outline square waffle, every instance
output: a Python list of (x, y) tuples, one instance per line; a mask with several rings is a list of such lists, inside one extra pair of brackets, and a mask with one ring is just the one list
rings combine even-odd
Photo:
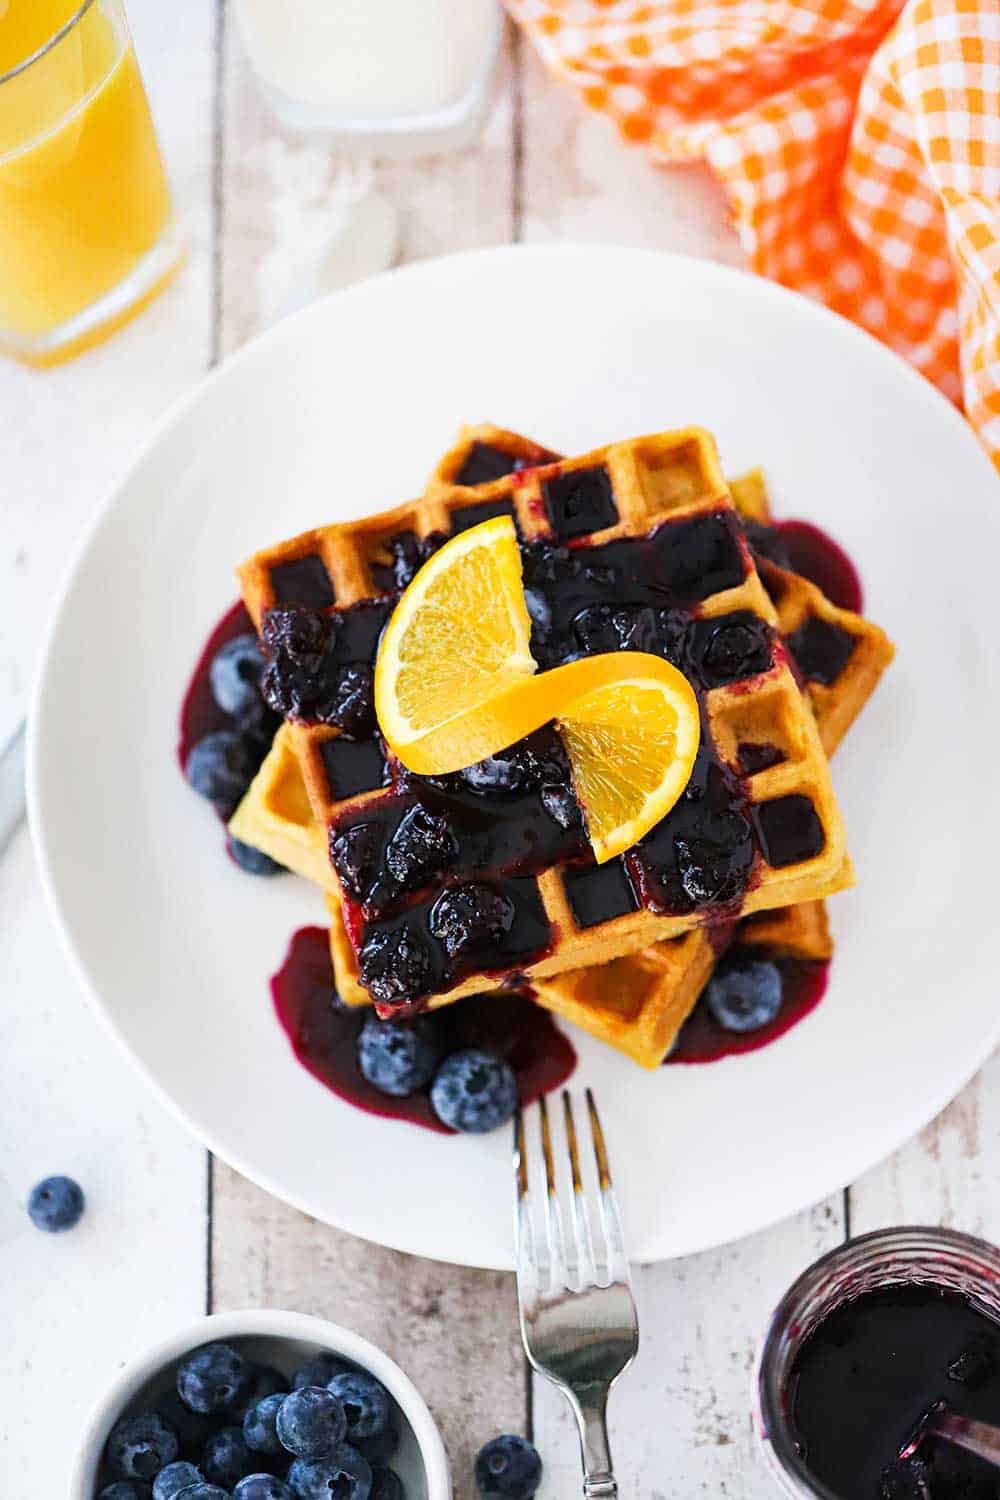
[[(366, 987), (385, 1014), (509, 982), (511, 971), (539, 978), (624, 956), (712, 919), (821, 897), (851, 882), (843, 830), (817, 730), (775, 629), (778, 618), (754, 566), (708, 433), (691, 429), (611, 445), (575, 460), (527, 468), (473, 491), (442, 478), (425, 499), (362, 522), (322, 528), (255, 556), (240, 570), (247, 605), (259, 629), (269, 610), (293, 603), (338, 620), (335, 640), (303, 685), (292, 735), (315, 817), (335, 842), (365, 825), (391, 850), (402, 818), (444, 798), (460, 825), (448, 885), (486, 877), (513, 905), (516, 915), (509, 939), (489, 951), (503, 965), (486, 974), (469, 958), (447, 954), (428, 929), (428, 911), (444, 881), (421, 868), (420, 889), (345, 888), (343, 858), (339, 893)], [(594, 867), (581, 826), (556, 822), (539, 838), (548, 811), (535, 796), (511, 818), (502, 801), (406, 776), (367, 794), (351, 790), (338, 765), (341, 751), (359, 752), (336, 724), (307, 721), (334, 717), (318, 699), (335, 688), (322, 672), (364, 672), (396, 596), (438, 535), (458, 530), (505, 510), (514, 515), (525, 544), (525, 581), (549, 616), (533, 647), (544, 666), (569, 655), (567, 607), (649, 607), (650, 595), (687, 633), (702, 681), (703, 749), (686, 798), (640, 845), (609, 866)], [(747, 626), (767, 656), (736, 672), (719, 636)], [(749, 775), (740, 754), (746, 744), (767, 743), (773, 762)], [(533, 753), (550, 763), (559, 747), (546, 742)], [(421, 961), (400, 976), (400, 961), (416, 949)], [(490, 840), (490, 825), (502, 831), (502, 845)], [(478, 801), (470, 834), (469, 796)]]
[[(570, 971), (536, 983), (536, 1000), (647, 1067), (658, 1067), (712, 971), (716, 955), (708, 932), (699, 928), (637, 954), (583, 971)], [(232, 833), (310, 881), (336, 891), (322, 830), (315, 824), (287, 725), (279, 731), (272, 749), (230, 825)], [(830, 754), (873, 691), (893, 649), (882, 631), (859, 616), (831, 605), (815, 587), (781, 570), (786, 601), (794, 587), (812, 611), (838, 625), (857, 642), (840, 671), (824, 684), (806, 680), (823, 746)], [(520, 435), (487, 425), (466, 428), (435, 470), (429, 485), (474, 482), (479, 474), (487, 482), (552, 454)], [(764, 913), (737, 926), (735, 941), (744, 946), (765, 941), (774, 951), (800, 958), (829, 958), (831, 946), (821, 902)], [(358, 981), (356, 959), (344, 926), (338, 901), (332, 901), (331, 918), (338, 989), (344, 1001), (362, 1006), (370, 999)], [(759, 470), (729, 482), (736, 506), (752, 522), (770, 526), (772, 518), (764, 477)], [(801, 613), (793, 622), (798, 629), (807, 615)], [(860, 656), (866, 658), (865, 670), (858, 670)]]

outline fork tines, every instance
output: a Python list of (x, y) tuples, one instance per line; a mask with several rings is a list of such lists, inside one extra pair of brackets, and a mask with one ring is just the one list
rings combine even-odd
[(567, 1185), (570, 1233), (566, 1235), (548, 1107), (544, 1097), (539, 1100), (540, 1144), (545, 1174), (544, 1235), (539, 1235), (530, 1193), (527, 1143), (523, 1113), (517, 1112), (514, 1129), (514, 1156), (516, 1191), (515, 1224), (519, 1278), (527, 1278), (541, 1292), (563, 1288), (573, 1291), (616, 1283), (629, 1284), (630, 1276), (619, 1209), (613, 1187), (605, 1138), (594, 1096), (588, 1087), (585, 1094), (597, 1186), (589, 1195), (580, 1161), (580, 1144), (571, 1096), (566, 1090), (562, 1095), (564, 1129), (568, 1162)]

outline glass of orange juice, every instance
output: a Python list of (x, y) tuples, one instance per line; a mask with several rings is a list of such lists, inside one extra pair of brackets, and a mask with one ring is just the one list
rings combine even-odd
[(0, 0), (0, 351), (33, 365), (54, 364), (99, 341), (149, 301), (175, 272), (181, 254), (165, 172), (121, 0)]

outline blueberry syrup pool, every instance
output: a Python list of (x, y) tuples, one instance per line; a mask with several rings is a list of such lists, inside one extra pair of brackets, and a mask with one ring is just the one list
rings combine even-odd
[[(368, 1113), (384, 1118), (401, 1119), (440, 1133), (451, 1134), (432, 1111), (428, 1091), (400, 1098), (381, 1093), (361, 1075), (357, 1059), (357, 1040), (370, 1011), (367, 1007), (346, 1007), (339, 1001), (334, 982), (327, 930), (306, 926), (293, 935), (283, 964), (270, 983), (276, 1014), (298, 1059), (311, 1074), (343, 1100)], [(510, 993), (490, 993), (466, 998), (435, 1012), (445, 1055), (475, 1047), (502, 1057), (515, 1072), (521, 1104), (527, 1104), (564, 1084), (576, 1065), (576, 1052), (549, 1015), (524, 996)]]
[(703, 1064), (761, 1049), (783, 1036), (815, 1010), (826, 992), (829, 974), (829, 961), (798, 959), (777, 954), (759, 946), (740, 948), (738, 943), (727, 952), (724, 962), (728, 965), (772, 963), (780, 978), (780, 1007), (774, 1017), (753, 1030), (741, 1033), (726, 1029), (712, 1014), (704, 991), (681, 1029), (664, 1065)]
[(1000, 1470), (933, 1436), (923, 1436), (911, 1454), (912, 1439), (928, 1409), (942, 1400), (950, 1413), (1000, 1424), (1000, 1326), (959, 1292), (928, 1284), (907, 1284), (866, 1292), (834, 1309), (805, 1340), (792, 1365), (787, 1395), (790, 1425), (800, 1457), (818, 1479), (843, 1500), (994, 1500), (1000, 1492)]

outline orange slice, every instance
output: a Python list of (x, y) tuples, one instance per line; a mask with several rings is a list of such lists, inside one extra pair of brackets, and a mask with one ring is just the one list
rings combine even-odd
[(375, 672), (375, 711), (386, 742), (404, 765), (417, 772), (433, 764), (438, 773), (472, 763), (476, 756), (441, 767), (433, 748), (439, 737), (461, 744), (460, 727), (463, 721), (512, 684), (522, 682), (537, 670), (530, 652), (531, 623), (521, 583), (521, 562), (513, 520), (499, 516), (455, 536), (426, 562), (403, 594), (384, 631)]
[(375, 673), (375, 709), (385, 741), (406, 767), (421, 775), (442, 775), (496, 754), (555, 718), (563, 734), (595, 858), (601, 864), (633, 845), (672, 808), (689, 780), (700, 738), (699, 706), (689, 682), (671, 663), (642, 652), (618, 652), (587, 657), (538, 675), (530, 651), (530, 623), (521, 586), (520, 560), (513, 523), (499, 517), (454, 538), (426, 563), (404, 594), (385, 629)]

